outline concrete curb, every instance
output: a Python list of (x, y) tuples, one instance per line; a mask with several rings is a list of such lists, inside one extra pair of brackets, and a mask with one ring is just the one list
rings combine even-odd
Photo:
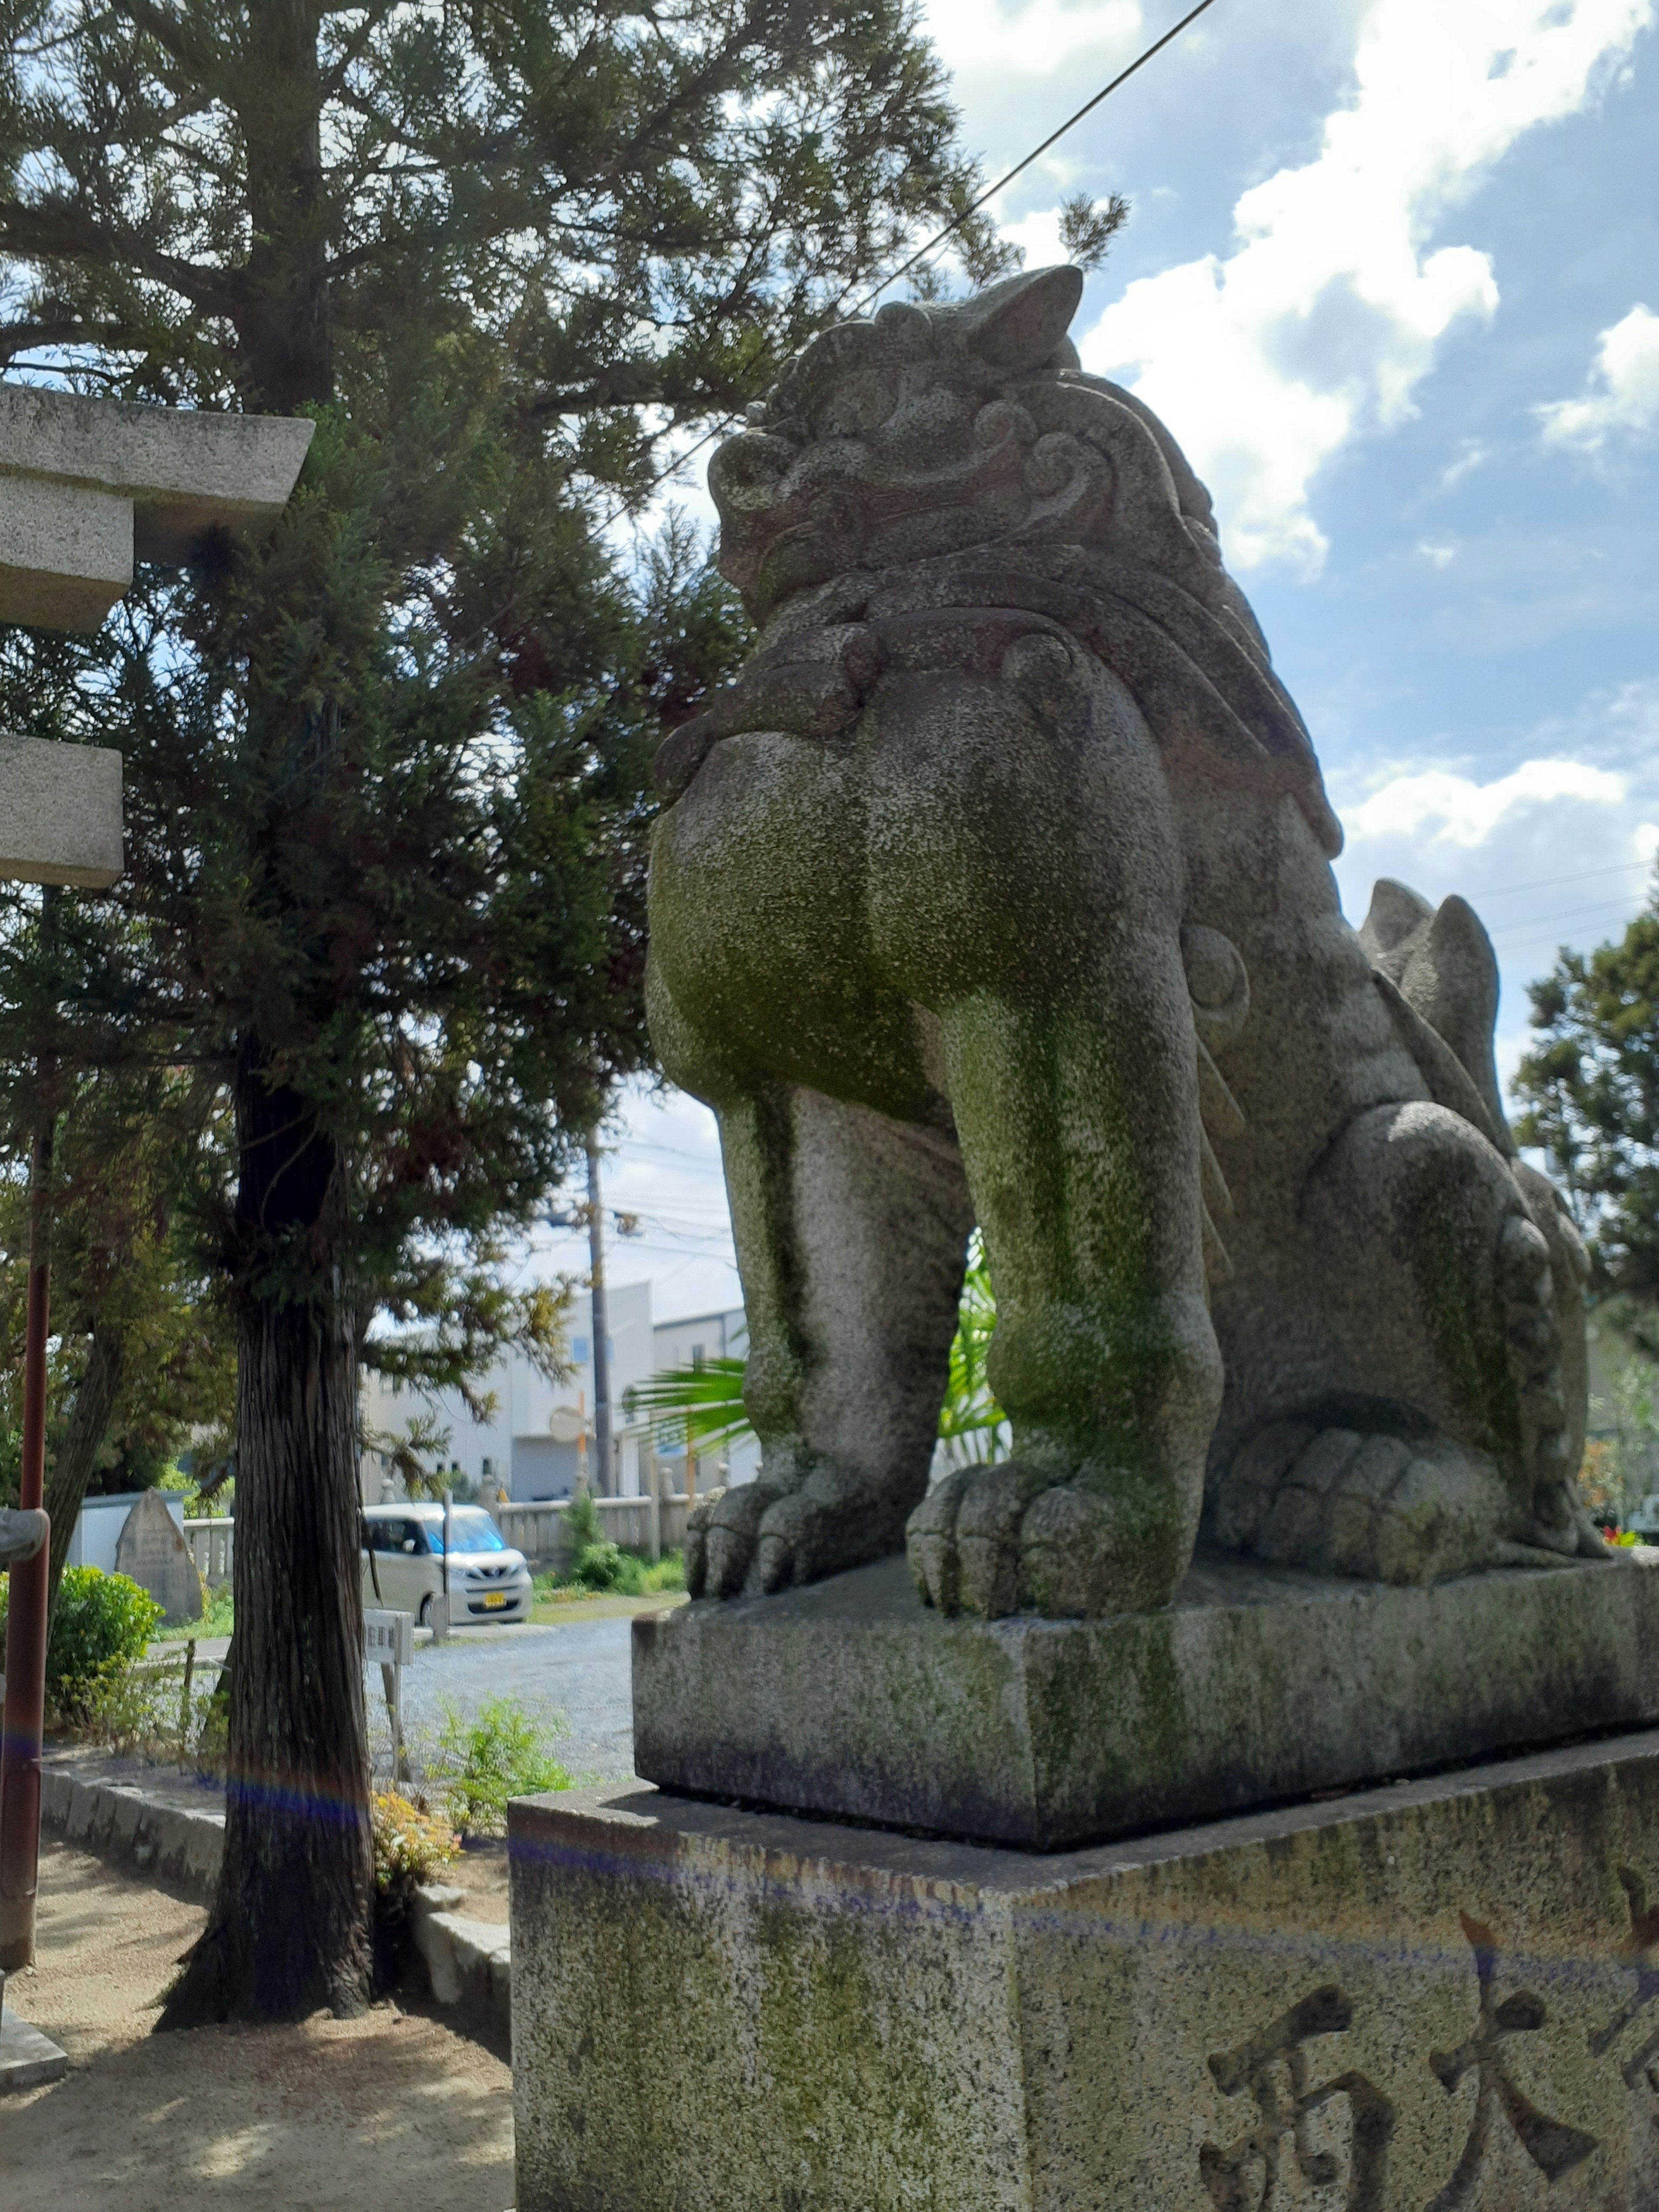
[(79, 1777), (71, 1771), (48, 1765), (42, 1771), (41, 1822), (93, 1853), (171, 1880), (210, 1903), (216, 1890), (223, 1853), (224, 1812), (181, 1808), (132, 1784), (95, 1777)]
[(434, 1883), (418, 1887), (414, 1893), (410, 1917), (411, 1937), (426, 1968), (434, 2001), (443, 2006), (459, 2006), (471, 2016), (507, 2037), (511, 2034), (511, 1933), (507, 1926), (468, 1917), (455, 1909), (465, 1901), (465, 1893), (459, 1888)]
[[(224, 1854), (223, 1810), (181, 1807), (139, 1785), (47, 1764), (42, 1771), (41, 1824), (94, 1854), (167, 1879), (210, 1904)], [(511, 2032), (511, 1946), (507, 1926), (467, 1917), (459, 1911), (467, 1893), (458, 1887), (434, 1884), (414, 1891), (410, 1929), (438, 2005), (458, 2008), (467, 2018), (505, 2039)]]

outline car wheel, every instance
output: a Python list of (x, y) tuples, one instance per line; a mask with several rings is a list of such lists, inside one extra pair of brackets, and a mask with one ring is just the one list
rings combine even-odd
[(417, 1625), (423, 1628), (430, 1626), (431, 1597), (429, 1592), (422, 1598), (417, 1616)]

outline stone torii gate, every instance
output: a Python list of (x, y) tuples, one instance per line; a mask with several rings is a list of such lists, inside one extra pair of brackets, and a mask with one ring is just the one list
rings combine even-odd
[[(0, 384), (0, 622), (91, 632), (132, 582), (134, 559), (186, 564), (211, 531), (257, 538), (272, 527), (292, 489), (314, 429), (304, 420), (187, 411), (86, 398), (36, 387)], [(20, 1510), (0, 1511), (0, 1567), (12, 1571), (7, 1621), (3, 1739), (0, 1745), (0, 1975), (32, 1960), (40, 1805), (48, 1524), (42, 1505), (46, 1285), (44, 1255), (31, 1252)], [(100, 890), (112, 885), (123, 870), (119, 751), (0, 734), (0, 878)]]

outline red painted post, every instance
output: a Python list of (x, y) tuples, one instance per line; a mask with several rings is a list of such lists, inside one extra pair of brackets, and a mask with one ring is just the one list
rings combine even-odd
[[(0, 1738), (0, 1972), (21, 1969), (33, 1961), (38, 1864), (50, 1538), (33, 1559), (12, 1567), (8, 1602), (3, 1727)], [(20, 1504), (26, 1510), (43, 1505), (49, 1277), (45, 1213), (51, 1163), (50, 1129), (37, 1137), (32, 1164), (31, 1265), (28, 1277)]]

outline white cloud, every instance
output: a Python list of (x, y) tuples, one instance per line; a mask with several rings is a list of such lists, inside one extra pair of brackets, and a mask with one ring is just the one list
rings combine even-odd
[(1234, 210), (1237, 248), (1226, 258), (1214, 253), (1132, 283), (1082, 343), (1085, 364), (1105, 374), (1133, 374), (1136, 391), (1164, 415), (1216, 495), (1235, 566), (1285, 561), (1310, 576), (1321, 567), (1327, 543), (1307, 505), (1316, 474), (1354, 435), (1400, 424), (1448, 331), (1493, 315), (1498, 295), (1489, 255), (1466, 244), (1425, 250), (1438, 220), (1527, 131), (1583, 107), (1606, 63), (1623, 55), (1652, 18), (1652, 0), (1373, 0), (1360, 27), (1352, 98), (1327, 118), (1318, 155), (1245, 191)]
[(1437, 571), (1448, 567), (1455, 557), (1457, 548), (1454, 541), (1431, 541), (1425, 539), (1419, 542), (1416, 549), (1419, 556)]
[(1545, 443), (1597, 453), (1614, 433), (1639, 434), (1659, 427), (1659, 316), (1639, 302), (1622, 319), (1600, 333), (1595, 362), (1583, 397), (1542, 404), (1535, 409)]
[(1033, 0), (1026, 7), (1005, 8), (996, 0), (951, 0), (951, 5), (933, 5), (927, 9), (927, 34), (952, 73), (993, 68), (1026, 76), (1043, 76), (1080, 52), (1129, 39), (1143, 27), (1139, 0), (1082, 0), (1069, 7), (1060, 0)]
[(1449, 491), (1492, 459), (1491, 447), (1479, 441), (1466, 438), (1457, 459), (1445, 468), (1439, 481), (1439, 489)]
[(1485, 784), (1442, 769), (1396, 776), (1346, 813), (1345, 824), (1351, 842), (1401, 836), (1468, 848), (1482, 846), (1518, 811), (1571, 800), (1607, 807), (1623, 804), (1630, 780), (1621, 774), (1571, 759), (1527, 759), (1509, 774)]

